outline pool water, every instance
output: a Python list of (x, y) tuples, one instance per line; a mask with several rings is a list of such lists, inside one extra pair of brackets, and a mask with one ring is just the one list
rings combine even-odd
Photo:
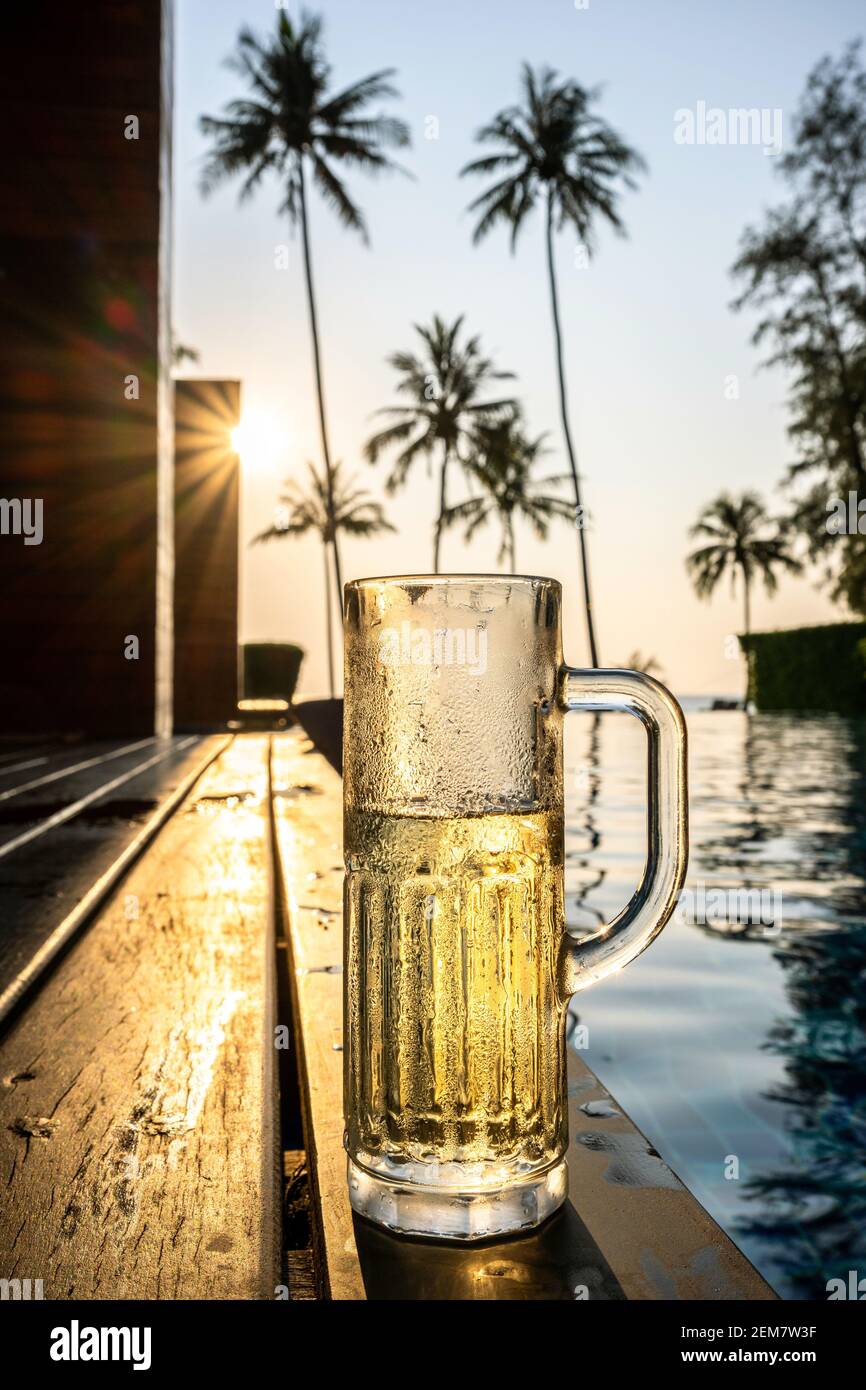
[[(866, 723), (833, 716), (752, 715), (687, 708), (690, 743), (690, 901), (699, 910), (677, 914), (649, 950), (623, 972), (575, 998), (571, 1010), (589, 1034), (581, 1054), (678, 1175), (783, 1297), (826, 1299), (830, 1278), (866, 1277)], [(579, 714), (566, 719), (566, 880), (569, 928), (589, 932), (623, 908), (639, 878), (645, 854), (645, 754), (643, 730), (630, 716)]]

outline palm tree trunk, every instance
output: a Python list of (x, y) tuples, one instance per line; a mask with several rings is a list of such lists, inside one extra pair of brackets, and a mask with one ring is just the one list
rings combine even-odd
[[(750, 592), (749, 577), (744, 565), (742, 569), (744, 590), (744, 634), (748, 639), (751, 629), (750, 604)], [(744, 709), (748, 705), (749, 691), (749, 654), (748, 647), (745, 654), (746, 660), (746, 686), (744, 700)]]
[(548, 194), (546, 230), (547, 258), (556, 352), (562, 426), (572, 476), (577, 513), (579, 542), (588, 639), (592, 666), (597, 668), (599, 664), (592, 607), (587, 543), (581, 508), (580, 486), (575, 454), (570, 431), (566, 393), (562, 339), (555, 272), (553, 245), (553, 194), (550, 188)]
[(330, 570), (327, 539), (323, 538), (323, 547), (325, 582), (326, 623), (328, 670), (330, 698), (335, 700), (335, 689), (333, 647), (333, 617), (330, 578)]
[(328, 518), (338, 599), (342, 618), (343, 587), (335, 515), (333, 484), (333, 472), (326, 424), (321, 366), (317, 315), (312, 276), (303, 161), (298, 159), (298, 174), (300, 213), (305, 274), (311, 330), (321, 438), (326, 480)]
[(434, 573), (439, 574), (441, 538), (443, 528), (444, 516), (447, 504), (446, 497), (446, 481), (448, 465), (450, 460), (449, 447), (445, 444), (440, 472), (440, 486), (439, 507), (434, 536)]
[(506, 521), (508, 542), (508, 557), (510, 565), (510, 574), (516, 573), (516, 558), (515, 535), (512, 516), (509, 514)]

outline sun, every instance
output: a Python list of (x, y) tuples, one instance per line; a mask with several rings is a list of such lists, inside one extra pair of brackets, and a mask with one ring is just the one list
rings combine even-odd
[(239, 455), (243, 468), (256, 472), (266, 471), (276, 465), (283, 442), (282, 432), (270, 416), (260, 410), (245, 410), (238, 423), (230, 432), (231, 447)]

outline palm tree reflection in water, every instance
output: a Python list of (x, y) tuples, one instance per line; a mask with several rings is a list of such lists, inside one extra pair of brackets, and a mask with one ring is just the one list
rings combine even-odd
[[(755, 1210), (740, 1229), (770, 1247), (774, 1261), (783, 1269), (793, 1297), (820, 1298), (830, 1278), (847, 1278), (850, 1269), (866, 1275), (866, 926), (864, 892), (866, 873), (866, 728), (861, 724), (837, 720), (841, 755), (847, 742), (845, 765), (847, 813), (835, 837), (816, 842), (815, 870), (829, 876), (835, 923), (810, 923), (784, 931), (772, 951), (784, 974), (792, 1015), (773, 1023), (765, 1046), (783, 1058), (786, 1079), (769, 1096), (789, 1109), (788, 1130), (794, 1153), (791, 1161), (746, 1182), (746, 1197)], [(746, 765), (748, 790), (758, 786), (761, 764), (749, 747)], [(768, 828), (755, 819), (756, 839), (766, 837)], [(758, 792), (748, 798), (757, 811)]]
[[(570, 1023), (591, 1022), (592, 1046), (586, 1057), (658, 1148), (777, 1289), (786, 1297), (827, 1298), (827, 1281), (866, 1268), (866, 724), (833, 716), (797, 717), (706, 713), (691, 717), (693, 814), (690, 886), (772, 889), (784, 909), (781, 924), (738, 922), (672, 923), (644, 962), (633, 966), (615, 986), (581, 995)], [(586, 738), (585, 774), (569, 798), (567, 844), (569, 929), (594, 931), (632, 887), (644, 809), (635, 795), (634, 743), (627, 744), (628, 782), (620, 766), (615, 720), (596, 718)], [(725, 1181), (725, 1161), (738, 1157), (740, 1181)]]
[(601, 742), (602, 714), (596, 713), (592, 716), (586, 754), (580, 765), (572, 774), (576, 788), (577, 806), (577, 829), (585, 838), (583, 844), (576, 848), (566, 850), (566, 861), (570, 863), (570, 881), (577, 879), (577, 885), (566, 897), (566, 912), (569, 931), (577, 937), (591, 934), (605, 923), (604, 913), (588, 901), (589, 895), (604, 885), (606, 870), (593, 862), (591, 856), (601, 848), (601, 834), (595, 813), (601, 790)]

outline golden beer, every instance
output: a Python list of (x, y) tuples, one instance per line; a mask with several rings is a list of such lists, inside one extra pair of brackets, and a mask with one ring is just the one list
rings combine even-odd
[(563, 1002), (557, 995), (557, 959), (561, 934), (563, 886), (562, 818), (550, 812), (453, 818), (380, 815), (357, 811), (347, 824), (352, 850), (346, 881), (347, 950), (345, 976), (347, 1144), (359, 1163), (398, 1176), (403, 1167), (423, 1182), (424, 1165), (464, 1165), (462, 1176), (493, 1180), (547, 1167), (558, 1160), (565, 1148)]

